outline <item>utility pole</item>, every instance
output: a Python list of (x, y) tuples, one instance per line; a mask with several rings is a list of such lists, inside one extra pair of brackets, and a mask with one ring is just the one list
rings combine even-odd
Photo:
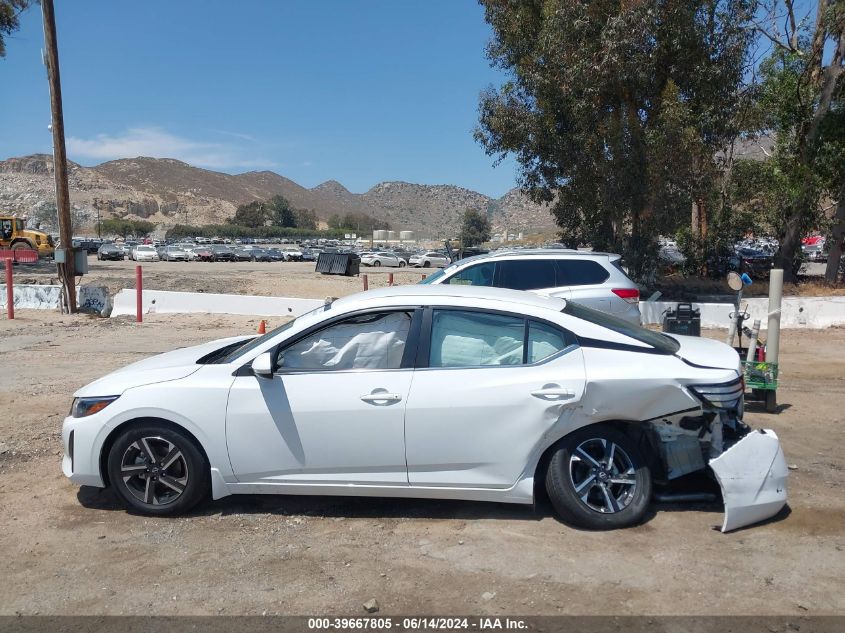
[(67, 165), (57, 40), (53, 0), (41, 0), (45, 42), (45, 61), (50, 89), (54, 162), (54, 172), (56, 188), (56, 196), (61, 246), (65, 251), (65, 262), (58, 265), (58, 271), (62, 284), (66, 309), (71, 313), (75, 313), (77, 309), (75, 285), (75, 266), (67, 171)]

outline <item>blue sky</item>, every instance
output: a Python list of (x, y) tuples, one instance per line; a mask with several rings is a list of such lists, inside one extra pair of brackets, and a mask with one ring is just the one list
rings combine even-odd
[[(400, 180), (430, 184), (456, 184), (498, 197), (515, 185), (515, 163), (509, 160), (496, 168), (472, 138), (479, 92), (504, 78), (488, 64), (483, 52), (490, 33), (476, 0), (238, 0), (198, 0), (126, 2), (59, 0), (56, 5), (68, 153), (70, 158), (86, 166), (119, 157), (149, 156), (178, 158), (192, 164), (231, 173), (268, 168), (310, 187), (332, 178), (361, 193), (382, 180)], [(7, 40), (7, 58), (0, 60), (0, 86), (4, 86), (0, 112), (0, 158), (50, 151), (48, 86), (40, 55), (44, 39), (38, 6), (22, 15), (22, 29)]]

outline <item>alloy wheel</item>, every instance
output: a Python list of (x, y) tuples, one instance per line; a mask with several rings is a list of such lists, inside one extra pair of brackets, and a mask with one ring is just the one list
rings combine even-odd
[(145, 504), (154, 505), (168, 505), (180, 498), (187, 487), (189, 476), (188, 462), (181, 449), (173, 443), (161, 437), (150, 436), (141, 438), (131, 443), (124, 452), (121, 460), (120, 473), (126, 487), (134, 497)]
[(572, 485), (576, 495), (584, 505), (597, 512), (608, 514), (620, 512), (630, 504), (636, 495), (637, 483), (633, 462), (621, 447), (612, 441), (604, 438), (591, 438), (579, 444), (570, 456), (569, 473)]

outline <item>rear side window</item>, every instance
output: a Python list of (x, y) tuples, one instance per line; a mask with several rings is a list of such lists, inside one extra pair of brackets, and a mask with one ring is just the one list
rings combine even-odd
[(571, 344), (575, 342), (574, 337), (563, 331), (540, 322), (530, 320), (529, 325), (528, 336), (527, 363), (534, 363), (549, 357), (561, 351)]
[(564, 286), (574, 286), (602, 284), (610, 277), (609, 272), (600, 264), (592, 260), (578, 259), (565, 259), (561, 260), (557, 260), (559, 284), (557, 285)]
[(571, 301), (567, 301), (563, 313), (598, 325), (643, 343), (650, 346), (659, 353), (669, 355), (675, 354), (680, 348), (680, 344), (674, 339), (663, 334), (634, 325), (629, 322), (606, 313), (595, 310)]
[(507, 260), (498, 262), (499, 272), (497, 286), (517, 290), (530, 290), (546, 288), (555, 288), (558, 284), (556, 278), (555, 260), (549, 259), (522, 259), (520, 260)]

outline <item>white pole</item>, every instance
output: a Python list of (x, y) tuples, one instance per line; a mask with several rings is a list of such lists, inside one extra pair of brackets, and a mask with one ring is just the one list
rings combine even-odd
[(769, 289), (769, 301), (767, 335), (766, 361), (772, 363), (778, 363), (779, 351), (779, 341), (781, 317), (781, 310), (783, 283), (783, 269), (773, 269), (770, 274)]

